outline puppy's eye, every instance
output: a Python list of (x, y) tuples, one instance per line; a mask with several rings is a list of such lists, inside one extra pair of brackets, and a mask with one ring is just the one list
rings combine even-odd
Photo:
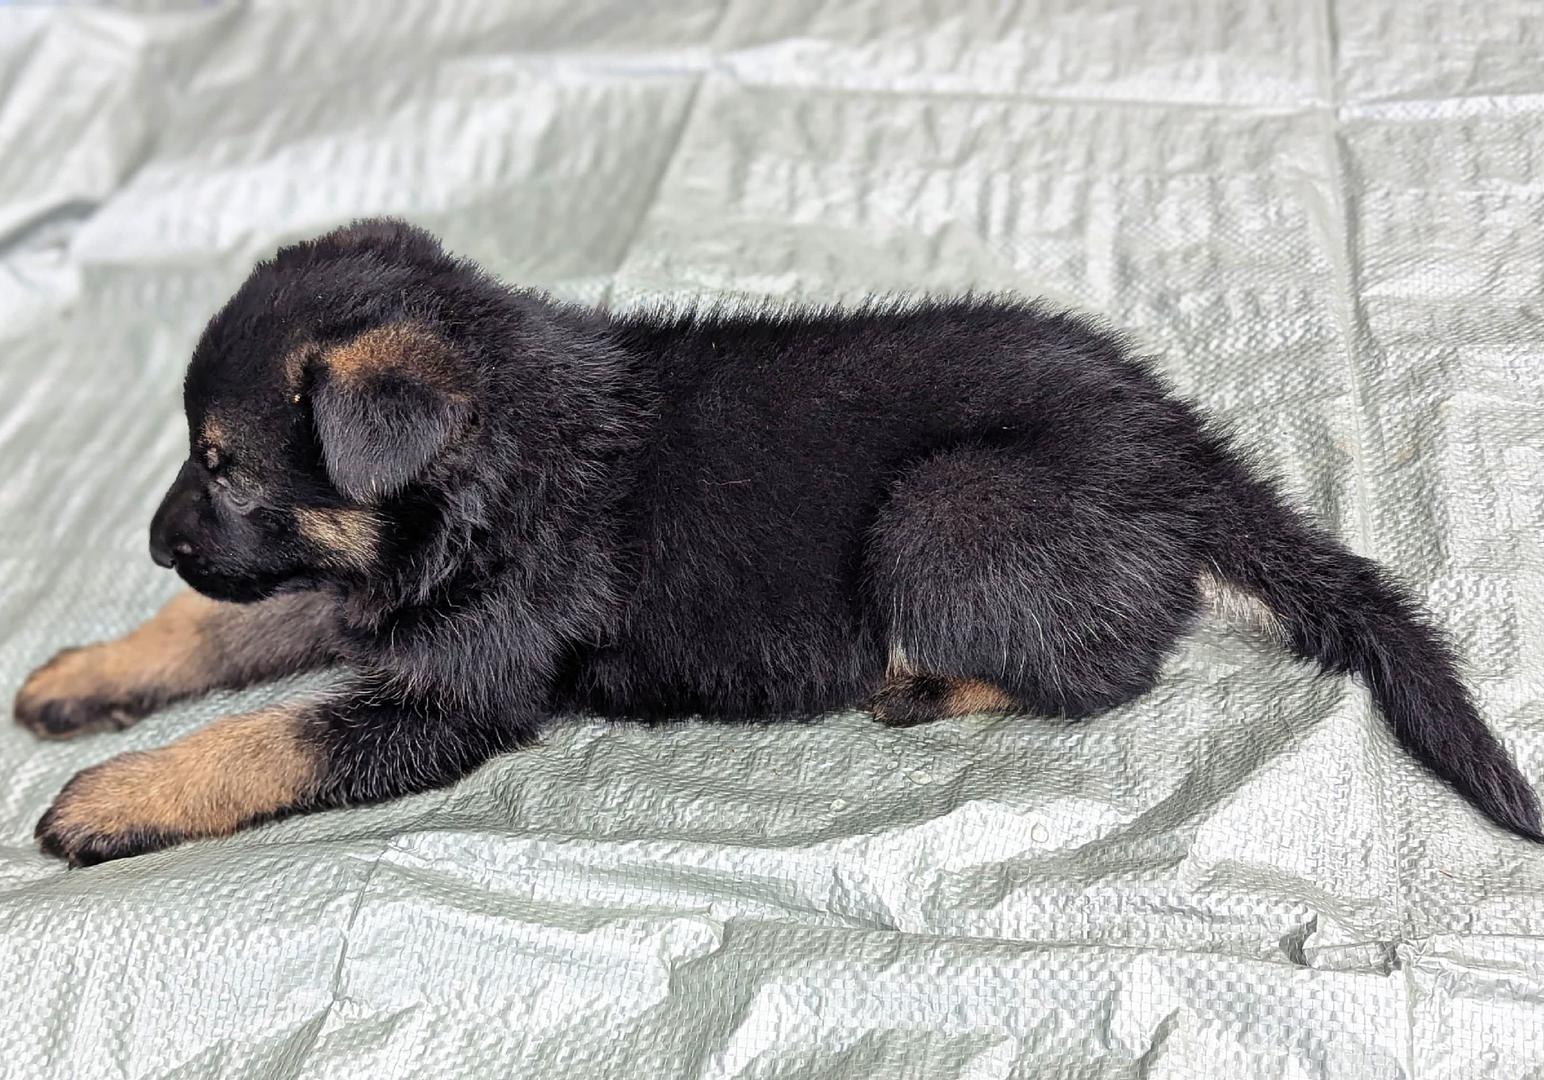
[(253, 509), (257, 503), (251, 497), (235, 488), (227, 477), (222, 475), (215, 478), (215, 484), (220, 490), (225, 500), (231, 508), (239, 513), (244, 514)]

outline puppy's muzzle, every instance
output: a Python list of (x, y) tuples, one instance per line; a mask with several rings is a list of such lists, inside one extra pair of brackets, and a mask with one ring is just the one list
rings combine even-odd
[(205, 497), (204, 488), (198, 465), (190, 459), (185, 462), (154, 516), (150, 528), (150, 554), (156, 564), (164, 568), (174, 568), (178, 558), (193, 554), (193, 548), (190, 542), (196, 521), (197, 503)]

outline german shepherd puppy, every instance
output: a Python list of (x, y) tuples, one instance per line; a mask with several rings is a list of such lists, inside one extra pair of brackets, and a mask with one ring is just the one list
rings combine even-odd
[(1405, 591), (1289, 508), (1265, 479), (1113, 336), (1082, 318), (1003, 298), (877, 302), (860, 308), (605, 314), (503, 286), (407, 223), (369, 219), (281, 250), (257, 268), (201, 335), (185, 379), (190, 453), (150, 525), (150, 555), (193, 587), (124, 639), (62, 653), (27, 679), (15, 702), (17, 720), (46, 738), (121, 727), (175, 700), (339, 662), (352, 672), (342, 692), (222, 719), (160, 750), (119, 755), (72, 778), (36, 827), (43, 848), (78, 865), (129, 856), (285, 815), (391, 798), (453, 782), (492, 756), (532, 741), (550, 716), (574, 712), (633, 718), (793, 718), (864, 704), (884, 723), (905, 725), (983, 711), (1086, 717), (1141, 696), (1215, 588), (1251, 600), (1290, 650), (1330, 671), (1360, 674), (1402, 745), (1500, 826), (1539, 840), (1538, 801), (1463, 689), (1451, 651)]

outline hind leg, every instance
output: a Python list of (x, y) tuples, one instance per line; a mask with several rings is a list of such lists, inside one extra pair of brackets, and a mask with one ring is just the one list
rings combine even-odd
[(1125, 490), (1135, 482), (1100, 469), (1097, 462), (1044, 461), (1032, 446), (955, 449), (920, 462), (897, 482), (877, 520), (868, 547), (870, 581), (891, 650), (890, 676), (869, 707), (886, 723), (906, 725), (973, 712), (1026, 712), (1074, 718), (1100, 712), (1149, 690), (1178, 638), (1189, 628), (1199, 607), (1196, 566), (1183, 506), (1164, 507), (1160, 492)]

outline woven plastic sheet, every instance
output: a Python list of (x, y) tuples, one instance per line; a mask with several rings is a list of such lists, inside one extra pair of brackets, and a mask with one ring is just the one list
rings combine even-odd
[[(178, 377), (202, 321), (273, 246), (367, 212), (409, 215), (508, 278), (614, 306), (688, 295), (854, 298), (874, 290), (1008, 288), (1090, 308), (1131, 329), (1183, 389), (1227, 417), (1329, 528), (1411, 581), (1460, 642), (1485, 713), (1536, 782), (1544, 782), (1544, 242), (1544, 10), (1524, 0), (925, 3), (290, 2), (0, 8), (0, 692), (59, 647), (126, 631), (176, 589), (146, 556), (146, 520), (185, 450)], [(1316, 678), (1246, 632), (1205, 625), (1144, 701), (1084, 725), (974, 719), (890, 732), (855, 713), (793, 729), (634, 728), (565, 721), (537, 749), (496, 760), (456, 787), (380, 807), (331, 813), (71, 873), (34, 850), (31, 826), (73, 771), (123, 750), (161, 744), (218, 714), (303, 690), (295, 684), (173, 709), (124, 734), (46, 745), (7, 725), (0, 736), (0, 1074), (7, 1076), (912, 1078), (1089, 1077), (1513, 1078), (1544, 1075), (1544, 851), (1500, 834), (1398, 752), (1356, 684)]]

